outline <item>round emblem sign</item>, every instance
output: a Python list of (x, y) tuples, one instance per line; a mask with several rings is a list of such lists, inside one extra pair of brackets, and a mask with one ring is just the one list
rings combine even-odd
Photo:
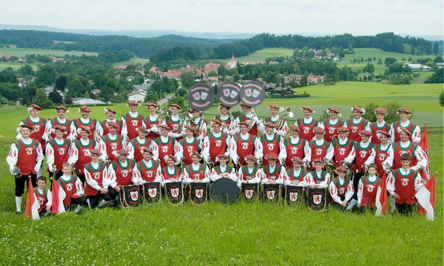
[(214, 94), (213, 88), (207, 85), (202, 83), (199, 83), (190, 88), (187, 99), (190, 106), (192, 108), (199, 111), (204, 111), (210, 108), (213, 104), (215, 95)]
[(219, 102), (225, 106), (230, 107), (232, 107), (238, 104), (240, 100), (240, 93), (241, 89), (237, 83), (231, 82), (224, 82), (218, 89), (217, 95)]
[(243, 87), (240, 92), (240, 98), (244, 104), (245, 104), (252, 107), (259, 105), (264, 101), (265, 97), (265, 89), (260, 82), (252, 81), (247, 83), (243, 86)]

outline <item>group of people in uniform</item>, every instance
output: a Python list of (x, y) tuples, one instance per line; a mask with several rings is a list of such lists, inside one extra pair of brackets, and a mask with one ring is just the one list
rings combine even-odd
[(30, 178), (40, 205), (40, 212), (49, 214), (51, 207), (51, 192), (46, 186), (46, 178), (42, 173), (42, 164), (46, 155), (47, 172), (51, 182), (57, 182), (67, 195), (63, 201), (65, 208), (77, 203), (76, 214), (85, 206), (93, 208), (118, 204), (120, 191), (126, 186), (157, 182), (163, 185), (172, 182), (182, 182), (185, 186), (194, 183), (212, 183), (224, 178), (229, 179), (240, 187), (244, 184), (279, 184), (283, 187), (297, 186), (307, 188), (325, 188), (331, 203), (347, 210), (357, 207), (375, 208), (376, 189), (387, 173), (387, 190), (393, 200), (392, 209), (404, 213), (410, 213), (417, 200), (412, 196), (424, 185), (419, 170), (425, 169), (428, 163), (424, 152), (418, 144), (421, 138), (420, 127), (408, 120), (412, 112), (406, 108), (399, 108), (400, 121), (390, 124), (383, 120), (387, 113), (383, 108), (374, 109), (378, 121), (370, 122), (362, 117), (366, 110), (358, 106), (352, 106), (353, 118), (342, 120), (340, 110), (335, 107), (328, 108), (329, 119), (320, 122), (311, 115), (316, 112), (309, 106), (302, 106), (303, 117), (291, 125), (279, 113), (284, 109), (276, 105), (269, 105), (270, 116), (264, 119), (259, 118), (252, 107), (242, 103), (243, 114), (235, 119), (231, 114), (231, 108), (223, 105), (218, 106), (220, 113), (208, 122), (204, 118), (203, 112), (192, 109), (185, 111), (188, 115), (180, 114), (182, 108), (176, 104), (170, 104), (165, 118), (159, 117), (159, 106), (154, 103), (145, 104), (149, 115), (138, 114), (138, 102), (128, 101), (129, 112), (116, 119), (117, 112), (110, 108), (104, 108), (107, 118), (102, 122), (90, 117), (91, 110), (86, 106), (79, 107), (80, 117), (73, 120), (65, 118), (69, 110), (64, 106), (56, 106), (56, 118), (46, 119), (39, 116), (41, 108), (33, 103), (28, 109), (30, 116), (21, 121), (17, 130), (17, 140), (12, 143), (7, 159), (11, 174), (15, 176), (15, 192), (16, 212), (20, 214), (25, 184)]

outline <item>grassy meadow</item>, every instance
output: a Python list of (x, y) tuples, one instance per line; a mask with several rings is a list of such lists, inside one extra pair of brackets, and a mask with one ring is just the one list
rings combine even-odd
[(58, 57), (62, 57), (66, 55), (73, 55), (80, 56), (84, 54), (87, 55), (97, 55), (99, 54), (95, 52), (73, 51), (75, 50), (70, 51), (60, 50), (50, 49), (28, 48), (0, 48), (0, 52), (4, 55), (8, 55), (20, 57), (25, 56), (29, 54), (52, 55)]
[[(14, 190), (14, 178), (10, 175), (5, 159), (16, 133), (15, 129), (21, 119), (27, 115), (25, 106), (0, 106), (1, 117), (0, 138), (0, 187), (4, 190), (0, 195), (0, 251), (0, 265), (130, 265), (169, 265), (174, 264), (191, 265), (315, 265), (324, 264), (361, 265), (402, 264), (411, 265), (438, 265), (443, 263), (443, 153), (442, 108), (438, 103), (437, 97), (443, 85), (422, 85), (398, 86), (368, 83), (340, 82), (333, 86), (318, 85), (302, 88), (314, 97), (303, 99), (267, 99), (257, 110), (258, 115), (267, 116), (269, 103), (292, 107), (295, 112), (295, 118), (303, 116), (299, 106), (307, 104), (318, 110), (315, 116), (319, 116), (328, 107), (334, 105), (341, 109), (344, 118), (350, 116), (350, 105), (364, 105), (372, 101), (381, 104), (394, 100), (415, 111), (414, 120), (422, 126), (424, 121), (429, 121), (428, 141), (431, 170), (440, 172), (436, 177), (435, 222), (428, 222), (423, 216), (403, 217), (396, 215), (377, 217), (371, 214), (346, 213), (330, 207), (327, 213), (310, 213), (304, 205), (293, 207), (259, 203), (246, 204), (241, 202), (226, 206), (213, 202), (200, 206), (193, 206), (187, 202), (183, 207), (173, 207), (164, 202), (153, 207), (143, 206), (136, 209), (105, 208), (101, 210), (84, 209), (79, 216), (72, 212), (38, 221), (23, 220), (23, 215), (15, 215)], [(91, 116), (101, 120), (105, 118), (103, 107), (92, 107)], [(129, 110), (124, 103), (113, 106), (120, 115)], [(56, 116), (53, 110), (43, 110), (40, 115), (47, 118)], [(76, 119), (80, 114), (73, 107), (67, 117)], [(205, 112), (209, 120), (216, 111), (215, 107)], [(144, 108), (139, 106), (139, 113), (148, 114)]]
[[(265, 61), (266, 58), (273, 57), (284, 57), (289, 56), (290, 58), (293, 54), (293, 49), (281, 48), (266, 48), (257, 51), (253, 53), (246, 56), (236, 57), (235, 58), (236, 61), (244, 62), (256, 62)], [(231, 57), (220, 61), (230, 62), (231, 58)]]

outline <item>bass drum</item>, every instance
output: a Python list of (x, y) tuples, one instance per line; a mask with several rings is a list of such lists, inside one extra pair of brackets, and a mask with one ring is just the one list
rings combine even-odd
[(219, 201), (225, 204), (230, 204), (236, 202), (238, 197), (239, 191), (239, 189), (236, 183), (232, 180), (228, 178), (220, 178), (212, 184), (211, 189), (211, 199), (217, 201)]

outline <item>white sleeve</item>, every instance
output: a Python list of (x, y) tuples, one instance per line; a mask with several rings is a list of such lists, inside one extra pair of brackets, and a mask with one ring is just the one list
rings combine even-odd
[(54, 150), (52, 146), (48, 143), (47, 143), (46, 147), (46, 151), (47, 161), (48, 169), (52, 169), (53, 168), (54, 160)]
[(336, 186), (333, 181), (331, 183), (330, 181), (330, 186), (329, 188), (331, 197), (336, 203), (341, 204), (342, 202), (340, 198), (337, 194), (337, 190)]
[(180, 141), (175, 141), (174, 149), (175, 153), (174, 155), (177, 161), (181, 161), (180, 160), (184, 155), (184, 149), (182, 145), (181, 146)]
[(422, 178), (419, 172), (418, 172), (414, 180), (415, 184), (415, 190), (418, 191), (424, 186), (423, 181), (422, 183)]
[(277, 134), (281, 136), (282, 138), (286, 136), (288, 132), (288, 125), (286, 120), (284, 120), (282, 125), (280, 129), (278, 131), (277, 129)]
[[(363, 188), (364, 190), (362, 179), (359, 180), (358, 188), (357, 197), (358, 205), (360, 205), (362, 200), (363, 192)], [(365, 178), (365, 177), (366, 176), (362, 177)]]
[(419, 126), (417, 125), (416, 125), (413, 131), (412, 138), (412, 142), (417, 143), (415, 144), (419, 144), (421, 139), (421, 131)]
[(263, 154), (263, 145), (259, 138), (256, 137), (255, 140), (255, 144), (254, 142), (255, 148), (254, 154), (255, 156), (258, 160), (262, 160), (264, 155)]
[(124, 139), (127, 139), (128, 132), (127, 127), (127, 123), (125, 117), (125, 115), (122, 115), (121, 118), (122, 124), (121, 135), (124, 136)]
[(76, 191), (75, 195), (82, 196), (84, 194), (84, 190), (82, 181), (77, 176), (75, 185), (76, 187)]
[(90, 186), (96, 190), (99, 190), (101, 188), (98, 184), (92, 177), (89, 171), (88, 171), (86, 167), (84, 167), (84, 172), (86, 181), (88, 184)]
[(329, 186), (327, 185), (330, 184), (330, 179), (331, 181), (330, 174), (328, 173), (326, 173), (325, 178), (326, 179), (319, 184), (319, 185), (325, 187)]
[(286, 180), (286, 170), (284, 166), (282, 166), (281, 169), (278, 179), (276, 181), (277, 184), (284, 184), (284, 180)]
[(228, 173), (228, 178), (229, 178), (233, 181), (237, 183), (238, 180), (235, 169), (234, 168), (233, 166), (231, 173)]
[(13, 143), (10, 148), (10, 151), (6, 159), (7, 162), (9, 166), (10, 171), (12, 171), (14, 168), (17, 162), (18, 158), (18, 151), (17, 147), (15, 143)]
[(52, 120), (48, 119), (45, 125), (44, 133), (42, 137), (42, 139), (46, 141), (47, 143), (50, 139), (52, 124)]
[(353, 145), (352, 148), (351, 152), (349, 154), (344, 160), (344, 162), (351, 164), (355, 159), (356, 154), (355, 145)]
[(74, 141), (71, 145), (71, 151), (68, 161), (69, 164), (73, 165), (77, 162), (78, 158), (78, 150), (75, 144), (75, 143)]
[(375, 147), (372, 147), (371, 153), (369, 157), (367, 159), (364, 164), (367, 168), (369, 166), (367, 165), (374, 163), (375, 161), (376, 154), (376, 150), (377, 146), (373, 146)]
[[(158, 160), (159, 158), (159, 148), (156, 142), (154, 141), (152, 141), (151, 144), (151, 148), (153, 152), (153, 158), (154, 160)], [(128, 147), (129, 149), (129, 146)]]
[(134, 159), (134, 149), (135, 151), (133, 144), (132, 146), (131, 140), (130, 143), (129, 141), (127, 145), (126, 148), (127, 146), (128, 158), (130, 159)]
[(391, 144), (395, 143), (395, 132), (396, 134), (394, 124), (395, 123), (391, 124), (390, 128), (390, 132), (392, 132), (391, 136), (390, 141)]
[(206, 162), (209, 162), (210, 152), (210, 143), (209, 136), (206, 136), (203, 141), (202, 150), (202, 156)]
[(96, 134), (96, 138), (101, 138), (103, 135), (104, 130), (98, 121), (96, 121), (96, 128), (95, 130)]
[(328, 161), (332, 161), (332, 160), (334, 156), (334, 148), (333, 141), (329, 146), (328, 151), (327, 149), (327, 153), (325, 157)]
[(349, 182), (349, 184), (347, 186), (347, 190), (345, 196), (345, 200), (347, 200), (347, 202), (351, 199), (354, 194), (353, 182)]
[(417, 146), (417, 147), (414, 153), (417, 160), (417, 164), (415, 166), (411, 167), (413, 170), (426, 169), (428, 164), (428, 160), (427, 160), (425, 152), (424, 152), (420, 146)]
[(23, 123), (24, 125), (23, 121), (23, 119), (19, 124), (19, 125), (16, 130), (17, 134), (16, 139), (18, 140), (22, 138), (22, 136), (20, 132), (21, 126)]
[(305, 144), (304, 149), (305, 157), (302, 159), (303, 163), (307, 163), (311, 161), (311, 149), (308, 141), (306, 141)]
[(46, 194), (47, 199), (48, 203), (47, 201), (46, 206), (52, 206), (52, 194), (50, 190), (48, 188), (47, 192), (47, 196)]
[(393, 164), (394, 156), (394, 152), (393, 145), (390, 145), (390, 147), (388, 151), (388, 155), (386, 160), (383, 162), (383, 166), (387, 166), (383, 169), (386, 171), (390, 170), (392, 168)]
[(103, 139), (101, 138), (98, 143), (99, 147), (100, 155), (101, 153), (100, 158), (100, 160), (104, 161), (102, 162), (106, 162), (108, 161), (107, 158), (107, 150), (106, 145)]
[(268, 182), (269, 181), (264, 172), (263, 173), (263, 169), (259, 169), (256, 174), (258, 178), (259, 177), (260, 177), (261, 183), (262, 184), (264, 184)]
[[(140, 171), (139, 172), (138, 167), (136, 164), (135, 167), (133, 169), (133, 173), (131, 179), (132, 183), (136, 185), (140, 185), (146, 182), (142, 179)], [(154, 165), (154, 162), (153, 163)]]
[(214, 169), (213, 168), (211, 175), (210, 180), (211, 178), (211, 181), (215, 182), (217, 180), (221, 178), (221, 176), (217, 174), (216, 170)]
[(231, 138), (230, 142), (229, 143), (230, 156), (234, 163), (235, 162), (238, 160), (239, 156), (237, 154), (237, 146), (235, 140), (235, 138)]
[(44, 159), (43, 151), (42, 148), (41, 144), (37, 141), (37, 150), (36, 148), (37, 160), (36, 165), (34, 169), (37, 173), (41, 168), (41, 165)]
[(285, 141), (282, 137), (281, 140), (279, 144), (280, 148), (280, 152), (278, 158), (281, 164), (284, 165), (286, 160), (287, 154), (286, 150)]
[(387, 190), (392, 196), (395, 192), (395, 179), (393, 174), (392, 172), (390, 173), (389, 174), (387, 178)]
[(160, 165), (159, 166), (158, 168), (157, 166), (156, 175), (154, 182), (157, 182), (162, 183), (163, 181), (162, 169)]
[(188, 173), (187, 170), (184, 169), (183, 174), (182, 172), (181, 178), (184, 184), (190, 184), (192, 181), (192, 179), (190, 178)]
[(116, 174), (114, 169), (111, 163), (108, 168), (108, 175), (107, 182), (107, 186), (111, 186), (113, 189), (116, 185), (117, 186), (116, 178)]
[(79, 134), (78, 135), (77, 129), (74, 122), (72, 122), (70, 126), (70, 133), (71, 131), (70, 135), (71, 139), (73, 142), (77, 139)]

